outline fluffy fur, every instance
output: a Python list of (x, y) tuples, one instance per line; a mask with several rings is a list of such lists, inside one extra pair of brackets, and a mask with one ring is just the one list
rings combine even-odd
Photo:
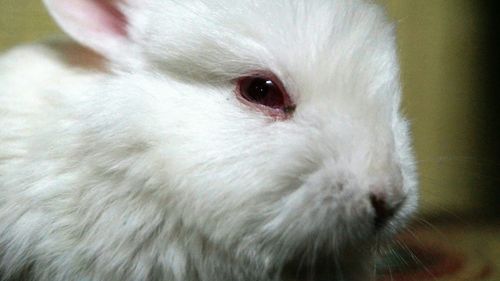
[[(29, 277), (41, 281), (132, 281), (149, 280), (182, 281), (249, 281), (328, 280), (365, 281), (373, 279), (372, 250), (376, 239), (387, 239), (400, 229), (417, 206), (416, 176), (407, 123), (400, 113), (400, 86), (393, 28), (377, 5), (358, 0), (187, 0), (110, 0), (104, 10), (96, 0), (74, 0), (74, 5), (85, 7), (76, 21), (66, 13), (72, 9), (66, 0), (46, 0), (49, 9), (67, 33), (109, 59), (106, 66), (96, 54), (67, 42), (52, 42), (15, 48), (0, 58), (0, 281)], [(235, 79), (255, 70), (271, 71), (279, 77), (298, 106), (289, 120), (276, 120), (242, 104), (235, 96)], [(376, 232), (373, 223), (375, 212), (369, 194), (382, 194), (390, 206), (402, 205), (384, 228)], [(332, 257), (327, 276), (314, 275), (316, 260), (324, 256)], [(292, 268), (296, 259), (312, 265), (305, 277)], [(94, 9), (99, 9), (98, 28), (86, 27)]]

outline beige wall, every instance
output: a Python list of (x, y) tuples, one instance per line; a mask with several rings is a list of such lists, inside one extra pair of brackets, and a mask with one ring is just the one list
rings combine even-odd
[[(479, 17), (475, 2), (470, 0), (381, 0), (388, 6), (390, 15), (398, 22), (401, 59), (403, 67), (403, 80), (405, 92), (405, 106), (408, 117), (412, 120), (416, 148), (418, 155), (423, 195), (422, 203), (426, 212), (434, 212), (438, 211), (455, 212), (461, 209), (474, 208), (478, 204), (476, 188), (477, 176), (480, 172), (477, 167), (475, 129), (477, 122), (475, 109), (478, 101), (476, 93), (478, 88), (475, 78), (477, 74), (477, 53), (479, 33)], [(15, 44), (42, 38), (58, 30), (46, 14), (39, 0), (1, 0), (0, 5), (0, 51)]]
[(476, 1), (464, 0), (383, 0), (387, 6), (390, 14), (397, 21), (405, 96), (405, 105), (408, 115), (412, 122), (421, 175), (422, 201), (425, 210), (451, 212), (478, 207), (480, 201), (479, 182), (481, 174), (477, 150), (476, 130), (479, 121), (477, 109), (480, 102), (480, 85), (477, 84), (479, 72), (479, 53), (481, 29), (480, 16)]
[(30, 41), (43, 38), (50, 34), (55, 32), (57, 28), (52, 22), (43, 7), (41, 0), (0, 0), (0, 50), (10, 47), (17, 43)]

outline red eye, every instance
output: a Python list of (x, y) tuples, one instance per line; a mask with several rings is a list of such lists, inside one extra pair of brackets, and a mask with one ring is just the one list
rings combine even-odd
[(289, 96), (283, 88), (280, 82), (276, 82), (276, 79), (264, 76), (248, 76), (239, 79), (237, 91), (239, 96), (248, 104), (256, 106), (273, 117), (286, 118), (294, 111), (295, 107)]

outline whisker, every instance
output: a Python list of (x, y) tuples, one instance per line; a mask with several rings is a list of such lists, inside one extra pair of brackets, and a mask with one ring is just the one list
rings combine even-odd
[[(406, 260), (404, 256), (400, 255), (395, 249), (390, 249), (391, 252), (393, 256), (397, 257), (398, 260), (406, 266), (410, 266), (410, 263)], [(403, 248), (400, 241), (395, 241), (396, 245), (397, 243), (400, 248)]]
[(337, 278), (336, 279), (340, 281), (345, 281), (343, 272), (342, 271), (342, 267), (339, 260), (339, 255), (338, 250), (335, 250), (334, 253), (334, 258), (335, 268), (336, 266), (335, 274)]
[[(408, 253), (414, 262), (422, 267), (429, 275), (432, 279), (433, 280), (437, 280), (437, 278), (434, 273), (430, 270), (426, 264), (422, 262), (414, 252), (407, 245), (400, 241), (397, 241), (398, 245), (404, 250)], [(422, 245), (424, 245), (424, 244), (417, 236), (413, 231), (409, 230), (407, 231), (413, 236), (416, 241)]]
[(440, 236), (440, 238), (445, 239), (446, 239), (446, 237), (445, 233), (440, 230), (440, 229), (430, 222), (424, 218), (416, 217), (415, 220), (421, 225), (423, 225), (427, 227)]

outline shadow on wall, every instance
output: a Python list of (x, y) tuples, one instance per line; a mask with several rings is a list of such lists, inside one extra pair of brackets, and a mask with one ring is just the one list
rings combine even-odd
[(500, 207), (500, 152), (499, 145), (500, 123), (499, 114), (500, 106), (498, 70), (498, 50), (496, 43), (499, 36), (498, 6), (494, 0), (479, 1), (459, 0), (429, 0), (425, 1), (399, 0), (381, 0), (387, 7), (392, 18), (396, 20), (402, 67), (402, 76), (405, 98), (405, 107), (412, 124), (419, 167), (422, 193), (422, 211), (424, 216), (468, 215), (473, 216), (495, 216)]
[(483, 167), (485, 176), (482, 179), (481, 183), (484, 187), (483, 199), (487, 207), (490, 214), (497, 217), (500, 212), (500, 74), (500, 58), (498, 41), (500, 43), (500, 22), (499, 18), (500, 10), (498, 1), (492, 0), (484, 0), (480, 1), (482, 9), (483, 25), (483, 45), (481, 58), (482, 62), (481, 76), (479, 80), (483, 86), (482, 91), (482, 99), (484, 100), (481, 117), (482, 122), (481, 127), (481, 134), (477, 135), (480, 140), (481, 158), (485, 160)]

